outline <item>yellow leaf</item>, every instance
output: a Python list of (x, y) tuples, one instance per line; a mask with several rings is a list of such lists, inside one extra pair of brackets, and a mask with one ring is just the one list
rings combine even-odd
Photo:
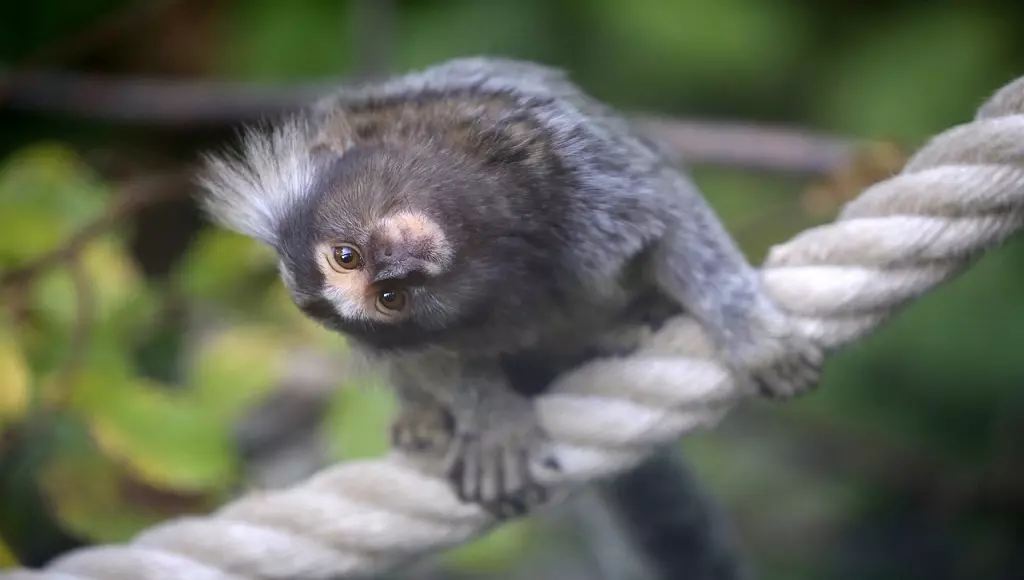
[(228, 328), (201, 344), (192, 369), (190, 382), (205, 411), (215, 415), (224, 422), (232, 422), (252, 404), (256, 403), (279, 382), (283, 374), (285, 363), (284, 356), (292, 345), (284, 343), (281, 336), (271, 328), (254, 325), (246, 325)]
[(213, 502), (213, 498), (184, 496), (147, 486), (131, 478), (86, 441), (76, 445), (63, 445), (40, 471), (39, 480), (40, 488), (61, 524), (69, 530), (95, 542), (108, 543), (124, 542), (141, 530), (180, 513), (192, 511), (206, 511)]
[(25, 413), (30, 402), (30, 388), (31, 378), (21, 349), (10, 332), (0, 327), (0, 424), (10, 421), (16, 421)]
[(111, 237), (95, 240), (86, 247), (80, 256), (81, 266), (89, 278), (96, 316), (99, 320), (105, 320), (139, 293), (139, 288), (142, 284), (142, 277), (125, 248), (118, 241)]
[[(193, 244), (193, 248), (185, 257), (176, 274), (185, 292), (194, 297), (210, 300), (247, 298), (252, 295), (254, 278), (264, 273), (274, 271), (276, 257), (271, 249), (246, 236), (222, 229), (214, 228), (204, 230)], [(260, 291), (266, 288), (267, 277), (264, 276)]]
[(12, 550), (6, 545), (2, 539), (0, 539), (0, 570), (14, 568), (19, 566), (19, 563)]
[(394, 396), (382, 388), (357, 388), (346, 384), (336, 392), (323, 426), (329, 448), (329, 454), (332, 458), (347, 460), (380, 456), (389, 448), (388, 428), (395, 410)]
[(67, 266), (52, 270), (40, 280), (34, 295), (34, 307), (59, 326), (67, 328), (75, 324), (79, 316), (88, 316), (92, 326), (102, 326), (118, 315), (137, 321), (141, 308), (150, 308), (151, 297), (144, 286), (141, 275), (119, 239), (111, 236), (91, 241), (79, 255), (78, 272), (81, 277), (76, 279), (76, 272)]
[(71, 407), (81, 415), (104, 454), (120, 462), (140, 479), (157, 486), (190, 492), (221, 490), (234, 483), (237, 466), (230, 423), (222, 421), (216, 410), (209, 409), (189, 393), (177, 392), (140, 378), (111, 376), (100, 373), (82, 372), (71, 391)]
[(0, 268), (17, 264), (56, 247), (75, 231), (102, 214), (108, 200), (108, 191), (94, 176), (71, 149), (58, 145), (39, 145), (19, 151), (8, 157), (0, 168), (0, 229), (4, 234), (0, 239)]
[(444, 560), (460, 571), (472, 573), (495, 573), (510, 569), (523, 552), (527, 549), (535, 532), (531, 521), (524, 519), (506, 523), (474, 541), (451, 550), (443, 556)]

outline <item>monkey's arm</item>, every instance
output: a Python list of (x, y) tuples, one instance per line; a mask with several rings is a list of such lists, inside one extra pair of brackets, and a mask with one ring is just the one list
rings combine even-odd
[(391, 425), (390, 435), (392, 447), (412, 454), (433, 456), (441, 458), (450, 446), (454, 435), (454, 417), (439, 399), (410, 381), (402, 381), (393, 383), (398, 405), (398, 413)]
[(738, 372), (749, 377), (763, 394), (773, 397), (791, 396), (813, 388), (819, 381), (823, 355), (815, 345), (795, 331), (787, 316), (777, 308), (763, 291), (759, 274), (743, 256), (709, 205), (691, 185), (680, 177), (673, 185), (676, 199), (682, 198), (685, 203), (674, 215), (652, 256), (654, 279), (665, 293), (682, 304), (705, 328), (722, 354)]
[(546, 490), (534, 481), (531, 474), (531, 465), (558, 466), (550, 454), (548, 438), (541, 427), (531, 399), (514, 390), (496, 362), (485, 360), (464, 362), (462, 378), (458, 386), (449, 393), (449, 404), (455, 419), (455, 438), (448, 453), (447, 464), (450, 477), (463, 500), (481, 503), (501, 518), (520, 515), (546, 499)]
[(464, 361), (441, 355), (424, 357), (411, 364), (407, 361), (392, 370), (391, 379), (398, 395), (400, 411), (391, 431), (395, 447), (411, 453), (441, 455), (445, 471), (461, 499), (481, 504), (501, 518), (520, 515), (545, 499), (545, 489), (531, 479), (531, 465), (556, 466), (549, 454), (547, 437), (540, 426), (530, 398), (516, 390), (498, 362), (487, 359)]

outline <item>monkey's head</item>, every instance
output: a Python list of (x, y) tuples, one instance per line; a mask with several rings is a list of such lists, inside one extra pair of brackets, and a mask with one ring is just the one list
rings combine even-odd
[[(268, 132), (249, 132), (240, 155), (208, 157), (204, 181), (206, 209), (222, 225), (267, 243), (277, 251), (280, 274), (298, 308), (318, 322), (379, 349), (414, 348), (425, 344), (472, 343), (471, 331), (485, 327), (510, 330), (508, 321), (521, 316), (533, 290), (521, 291), (524, 277), (542, 276), (552, 250), (530, 243), (528, 231), (533, 225), (511, 201), (523, 195), (502, 195), (517, 185), (505, 173), (462, 154), (404, 143), (364, 143), (340, 149), (311, 147), (308, 131), (297, 120)], [(494, 200), (482, 206), (480, 199)]]

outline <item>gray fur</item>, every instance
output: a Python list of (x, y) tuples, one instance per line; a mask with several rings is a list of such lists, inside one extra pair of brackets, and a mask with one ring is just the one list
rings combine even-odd
[[(403, 392), (405, 428), (396, 441), (437, 441), (436, 435), (422, 436), (423, 425), (440, 425), (439, 412), (454, 416), (451, 463), (453, 480), (464, 497), (484, 502), (526, 502), (521, 495), (532, 488), (522, 460), (543, 456), (543, 441), (528, 405), (517, 403), (512, 392), (538, 389), (515, 384), (513, 366), (543, 352), (552, 360), (579, 361), (582, 353), (607, 352), (605, 339), (622, 330), (657, 321), (685, 309), (703, 323), (727, 361), (768, 395), (785, 395), (806, 390), (817, 383), (821, 353), (797, 335), (761, 291), (759, 278), (692, 183), (619, 115), (582, 92), (558, 70), (526, 62), (466, 57), (376, 84), (342, 89), (267, 133), (250, 132), (238, 157), (211, 157), (204, 183), (208, 189), (207, 208), (220, 223), (274, 246), (280, 257), (282, 275), (297, 304), (311, 317), (346, 334), (391, 365), (396, 388)], [(412, 313), (407, 321), (391, 324), (354, 320), (329, 291), (312, 258), (313, 244), (338, 238), (368, 240), (362, 224), (409, 207), (435, 217), (456, 249), (449, 269), (412, 287)], [(519, 467), (501, 474), (480, 467), (467, 475), (468, 455), (474, 465), (498, 457)], [(426, 392), (438, 402), (432, 413), (412, 392)], [(512, 486), (509, 471), (526, 482)]]

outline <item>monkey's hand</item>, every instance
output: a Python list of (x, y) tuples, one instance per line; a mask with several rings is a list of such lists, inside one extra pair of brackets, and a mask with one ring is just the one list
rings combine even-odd
[(455, 435), (445, 460), (445, 470), (461, 500), (480, 504), (498, 518), (518, 517), (547, 499), (547, 489), (532, 478), (531, 465), (543, 466), (549, 469), (559, 469), (557, 462), (550, 453), (549, 440), (540, 425), (530, 400), (514, 391), (503, 382), (488, 378), (458, 387), (464, 391), (454, 405)]
[(422, 454), (442, 456), (450, 446), (454, 432), (454, 423), (452, 415), (436, 400), (425, 397), (412, 400), (408, 397), (400, 397), (400, 412), (391, 425), (391, 445), (406, 454)]
[(754, 316), (746, 336), (731, 348), (728, 355), (737, 371), (746, 375), (761, 395), (775, 399), (785, 399), (808, 392), (819, 384), (824, 357), (822, 351), (817, 345), (800, 334), (784, 314), (766, 308)]

